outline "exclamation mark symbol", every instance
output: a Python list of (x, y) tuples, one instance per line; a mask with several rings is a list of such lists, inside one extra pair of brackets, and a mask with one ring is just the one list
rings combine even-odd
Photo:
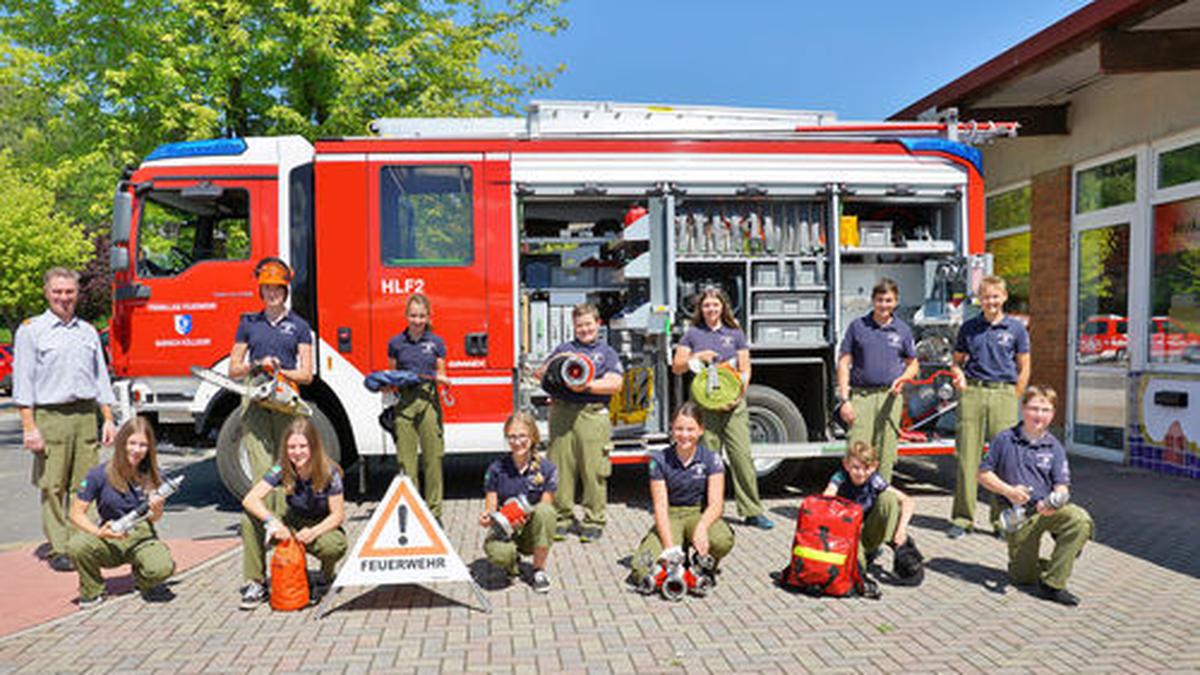
[(408, 512), (408, 507), (404, 504), (397, 507), (397, 515), (399, 527), (399, 534), (398, 541), (401, 546), (407, 546), (408, 538), (406, 535)]

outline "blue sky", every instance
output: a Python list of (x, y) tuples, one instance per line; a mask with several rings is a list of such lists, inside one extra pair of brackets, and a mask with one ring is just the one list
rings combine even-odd
[(562, 62), (568, 67), (550, 90), (538, 93), (535, 98), (712, 104), (832, 110), (842, 119), (883, 119), (1089, 3), (1079, 0), (1006, 0), (994, 3), (930, 0), (888, 2), (879, 0), (787, 1), (568, 0), (562, 9), (572, 26), (555, 38), (533, 37), (523, 41), (527, 63), (549, 66)]

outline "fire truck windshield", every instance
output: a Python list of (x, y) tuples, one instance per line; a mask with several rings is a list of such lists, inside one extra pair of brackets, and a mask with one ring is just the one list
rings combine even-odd
[(249, 195), (245, 189), (223, 189), (206, 183), (194, 188), (174, 189), (151, 189), (141, 194), (141, 211), (138, 223), (137, 246), (137, 275), (142, 278), (175, 276), (199, 262), (206, 260), (246, 260), (250, 251), (249, 212)]

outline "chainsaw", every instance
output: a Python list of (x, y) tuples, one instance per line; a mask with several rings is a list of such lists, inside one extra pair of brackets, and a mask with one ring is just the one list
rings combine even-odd
[(236, 394), (240, 395), (267, 409), (295, 416), (312, 416), (312, 408), (301, 399), (297, 386), (277, 371), (265, 368), (251, 377), (249, 383), (242, 383), (214, 370), (194, 365), (190, 370), (196, 377)]

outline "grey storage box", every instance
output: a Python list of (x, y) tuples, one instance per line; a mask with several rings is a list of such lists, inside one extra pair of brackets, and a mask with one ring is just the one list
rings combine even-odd
[(753, 325), (753, 340), (756, 345), (803, 346), (816, 346), (825, 344), (825, 320), (817, 319), (808, 320), (798, 319), (796, 320), (756, 320)]
[(764, 292), (760, 291), (755, 293), (754, 300), (754, 312), (760, 314), (788, 315), (801, 314), (824, 313), (824, 294), (820, 293), (800, 292)]
[(859, 230), (860, 246), (866, 248), (886, 248), (892, 246), (892, 231), (893, 225), (892, 221), (860, 221), (858, 226)]

